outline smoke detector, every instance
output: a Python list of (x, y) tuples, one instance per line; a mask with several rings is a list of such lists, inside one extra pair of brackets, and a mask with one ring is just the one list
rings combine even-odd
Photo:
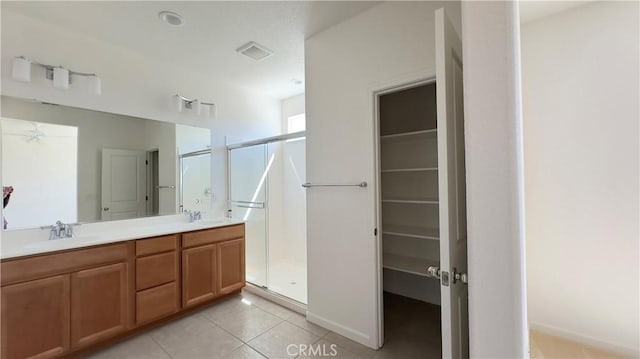
[(273, 52), (265, 47), (257, 43), (252, 41), (236, 49), (236, 51), (255, 60), (261, 60), (273, 54)]

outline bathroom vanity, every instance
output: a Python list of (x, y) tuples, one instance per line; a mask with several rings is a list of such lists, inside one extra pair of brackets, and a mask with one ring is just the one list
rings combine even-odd
[(1, 357), (7, 359), (32, 357), (45, 358), (76, 354), (113, 340), (126, 336), (182, 314), (189, 310), (212, 302), (245, 286), (245, 226), (242, 222), (227, 220), (218, 221), (153, 225), (143, 228), (132, 228), (60, 240), (23, 243), (17, 240), (8, 247), (3, 239), (3, 257), (0, 262), (1, 328)]

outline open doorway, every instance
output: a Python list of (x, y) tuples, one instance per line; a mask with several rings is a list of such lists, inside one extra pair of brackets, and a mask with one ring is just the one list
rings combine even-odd
[(147, 191), (147, 214), (154, 216), (159, 214), (159, 165), (160, 167), (159, 158), (159, 150), (155, 149), (147, 152)]
[(469, 356), (468, 325), (466, 188), (464, 117), (462, 90), (462, 70), (461, 41), (442, 8), (435, 12), (436, 33), (436, 69), (434, 77), (382, 90), (375, 94), (378, 201), (379, 251), (383, 263), (379, 287), (381, 291), (380, 335), (382, 348), (401, 345), (409, 357), (446, 357), (465, 358)]

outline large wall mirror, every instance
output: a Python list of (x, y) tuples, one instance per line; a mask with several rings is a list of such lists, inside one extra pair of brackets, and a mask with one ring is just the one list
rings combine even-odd
[(4, 220), (7, 230), (39, 227), (54, 224), (58, 219), (69, 224), (173, 214), (185, 209), (207, 210), (211, 205), (211, 190), (210, 129), (182, 125), (2, 96), (1, 118), (2, 146), (2, 178), (3, 192), (12, 192), (4, 204)]

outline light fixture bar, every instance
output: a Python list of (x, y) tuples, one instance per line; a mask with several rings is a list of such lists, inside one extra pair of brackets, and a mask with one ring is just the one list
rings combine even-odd
[(196, 110), (196, 115), (200, 116), (203, 110), (203, 106), (208, 106), (208, 111), (209, 117), (215, 117), (216, 110), (215, 108), (215, 104), (210, 102), (203, 102), (195, 98), (189, 98), (181, 95), (178, 93), (173, 96), (175, 103), (176, 109), (178, 112), (182, 112), (184, 108), (192, 110)]
[[(179, 94), (174, 95), (183, 101), (188, 103), (192, 103), (198, 101), (197, 99), (193, 99), (185, 97)], [(203, 105), (213, 106), (216, 104), (212, 103), (206, 102), (200, 102), (202, 101), (198, 102)]]
[(38, 66), (45, 69), (45, 78), (54, 82), (54, 87), (61, 89), (68, 89), (72, 81), (72, 76), (81, 76), (91, 78), (89, 89), (89, 93), (96, 95), (101, 95), (101, 79), (94, 73), (88, 73), (75, 71), (67, 69), (62, 66), (56, 66), (33, 61), (23, 56), (15, 57), (13, 75), (14, 79), (24, 82), (30, 82), (30, 69), (25, 64)]

